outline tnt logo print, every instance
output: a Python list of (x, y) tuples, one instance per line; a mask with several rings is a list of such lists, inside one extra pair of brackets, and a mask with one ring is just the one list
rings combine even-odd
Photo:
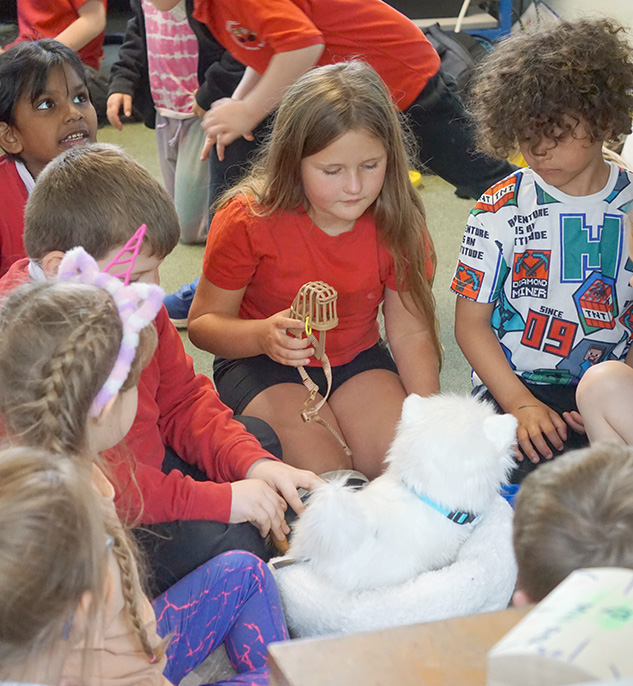
[(615, 328), (618, 311), (618, 306), (615, 291), (615, 281), (599, 272), (593, 272), (573, 295), (574, 301), (584, 330), (587, 334), (600, 329), (611, 329)]
[(518, 298), (525, 297), (532, 298), (547, 299), (551, 258), (551, 252), (540, 250), (527, 250), (522, 253), (515, 253), (512, 274), (511, 298)]
[(475, 216), (483, 212), (494, 213), (507, 205), (512, 206), (517, 206), (516, 196), (518, 191), (519, 180), (517, 175), (512, 175), (491, 187), (480, 199), (472, 210), (472, 214)]

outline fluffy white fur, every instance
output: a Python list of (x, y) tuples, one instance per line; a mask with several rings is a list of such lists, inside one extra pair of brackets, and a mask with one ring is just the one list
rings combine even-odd
[(506, 482), (513, 463), (511, 454), (517, 423), (513, 415), (497, 415), (490, 404), (478, 401), (469, 396), (439, 395), (428, 398), (411, 395), (405, 401), (395, 437), (386, 459), (388, 465), (385, 473), (360, 491), (350, 491), (341, 481), (324, 484), (311, 495), (305, 512), (296, 523), (288, 556), (307, 563), (312, 572), (343, 591), (352, 592), (378, 588), (402, 583), (430, 570), (437, 570), (453, 562), (461, 546), (478, 524), (458, 525), (420, 499), (416, 492), (424, 495), (447, 509), (471, 512), (483, 517), (496, 499), (500, 484)]
[(454, 617), (506, 609), (515, 587), (517, 571), (512, 542), (512, 509), (501, 496), (497, 496), (489, 509), (460, 549), (454, 562), (441, 569), (423, 573), (401, 584), (383, 588), (350, 593), (327, 581), (306, 562), (283, 567), (286, 558), (276, 558), (269, 563), (281, 595), (285, 617), (291, 636), (304, 638), (362, 631), (379, 630), (402, 625), (443, 620)]

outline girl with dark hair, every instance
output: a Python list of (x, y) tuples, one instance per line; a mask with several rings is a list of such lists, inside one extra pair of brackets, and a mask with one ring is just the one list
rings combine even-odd
[(39, 41), (18, 44), (0, 55), (0, 146), (6, 154), (0, 156), (0, 277), (16, 261), (26, 256), (23, 240), (24, 220), (24, 207), (37, 177), (47, 163), (60, 153), (78, 144), (96, 141), (97, 116), (90, 99), (85, 71), (82, 62), (73, 50), (54, 40), (44, 39)]

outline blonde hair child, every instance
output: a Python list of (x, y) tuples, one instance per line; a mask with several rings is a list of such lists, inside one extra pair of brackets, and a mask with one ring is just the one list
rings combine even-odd
[[(150, 358), (155, 346), (155, 332), (152, 326), (145, 329), (127, 377), (116, 395), (111, 398), (96, 417), (90, 415), (93, 401), (110, 376), (118, 356), (123, 336), (123, 326), (114, 299), (103, 289), (82, 284), (38, 282), (19, 287), (7, 300), (0, 313), (0, 407), (9, 440), (15, 444), (43, 448), (59, 455), (70, 454), (81, 464), (89, 464), (96, 460), (98, 452), (114, 445), (125, 436), (136, 411), (130, 413), (130, 398), (135, 398), (138, 377), (145, 362)], [(153, 614), (143, 596), (130, 543), (111, 504), (107, 518), (107, 530), (114, 540), (112, 550), (120, 569), (121, 588), (125, 606), (123, 624), (131, 622), (139, 645), (147, 660), (158, 658), (155, 649), (160, 643), (152, 627)], [(97, 466), (93, 467), (95, 486), (106, 499), (112, 499), (111, 487)], [(111, 617), (113, 624), (121, 621), (121, 617)]]
[[(360, 61), (318, 67), (299, 78), (288, 90), (278, 110), (271, 137), (252, 173), (222, 198), (210, 230), (200, 283), (190, 312), (189, 327), (190, 339), (199, 347), (229, 359), (215, 360), (215, 381), (223, 401), (236, 412), (258, 416), (267, 421), (280, 436), (286, 462), (318, 471), (354, 467), (372, 477), (378, 474), (405, 396), (413, 391), (424, 396), (439, 390), (438, 370), (441, 354), (431, 289), (435, 255), (420, 196), (408, 180), (410, 143), (383, 82), (371, 67)], [(294, 338), (286, 330), (299, 328), (287, 310), (300, 286), (310, 280), (323, 280), (338, 291), (339, 326), (328, 333), (328, 355), (334, 367), (332, 393), (321, 414), (346, 439), (354, 458), (350, 461), (332, 435), (315, 424), (303, 424), (299, 416), (306, 395), (295, 367), (305, 364), (324, 394), (324, 378), (307, 340)], [(381, 344), (376, 317), (383, 302), (386, 332), (394, 358)]]
[(85, 644), (94, 640), (102, 607), (107, 555), (107, 540), (101, 511), (95, 507), (89, 481), (90, 473), (82, 473), (69, 458), (39, 449), (14, 447), (0, 451), (0, 625), (0, 681), (57, 685), (61, 679), (63, 665), (71, 649), (81, 641)]
[[(114, 584), (107, 597), (102, 640), (91, 653), (91, 677), (85, 680), (87, 684), (101, 684), (117, 678), (123, 683), (167, 683), (165, 677), (176, 683), (238, 626), (237, 618), (246, 613), (247, 625), (257, 627), (258, 615), (266, 613), (257, 605), (254, 614), (248, 593), (218, 608), (211, 599), (223, 597), (219, 592), (212, 593), (211, 582), (219, 580), (239, 592), (253, 584), (266, 589), (266, 566), (247, 553), (228, 554), (231, 564), (211, 561), (169, 590), (171, 602), (160, 596), (155, 603), (162, 604), (158, 628), (154, 612), (142, 590), (132, 549), (113, 508), (114, 489), (96, 463), (97, 454), (121, 441), (136, 416), (138, 376), (154, 351), (156, 335), (151, 322), (161, 305), (162, 289), (152, 284), (123, 285), (116, 277), (99, 272), (95, 261), (79, 247), (66, 255), (59, 268), (60, 277), (70, 282), (37, 282), (20, 287), (8, 298), (0, 313), (0, 406), (9, 440), (16, 444), (42, 446), (56, 454), (72, 454), (79, 465), (92, 465), (93, 483), (105, 507), (107, 531), (114, 539), (110, 569)], [(181, 626), (180, 609), (191, 607), (179, 597), (195, 593), (200, 620), (195, 627), (207, 627), (204, 637), (195, 634), (196, 628)], [(241, 672), (251, 668), (241, 653), (264, 655), (254, 667), (265, 670), (265, 643), (253, 650), (244, 638), (230, 654)], [(287, 636), (279, 609), (267, 615), (270, 624), (275, 617), (274, 629), (260, 635), (277, 641)], [(79, 677), (82, 669), (77, 650), (66, 662), (64, 677)], [(261, 593), (256, 602), (276, 604), (274, 584), (270, 593)], [(165, 651), (159, 635), (173, 637)], [(216, 631), (207, 636), (210, 622), (218, 623)], [(199, 645), (193, 657), (189, 649), (197, 641)]]

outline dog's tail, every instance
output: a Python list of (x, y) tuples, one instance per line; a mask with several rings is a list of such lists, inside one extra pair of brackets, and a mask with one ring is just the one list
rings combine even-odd
[(321, 563), (327, 565), (329, 561), (339, 561), (346, 555), (352, 553), (370, 536), (371, 524), (363, 507), (362, 492), (345, 486), (346, 477), (323, 484), (313, 491), (306, 505), (306, 509), (294, 525), (288, 554), (296, 559), (312, 560), (317, 566)]

